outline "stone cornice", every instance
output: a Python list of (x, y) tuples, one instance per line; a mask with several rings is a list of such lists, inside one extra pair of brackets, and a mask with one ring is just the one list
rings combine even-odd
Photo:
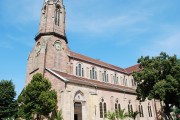
[(38, 35), (36, 35), (35, 40), (37, 41), (41, 36), (52, 35), (53, 35), (66, 41), (67, 44), (68, 42), (68, 41), (66, 37), (67, 36), (64, 36), (58, 33), (54, 32), (47, 32), (43, 33), (38, 33)]

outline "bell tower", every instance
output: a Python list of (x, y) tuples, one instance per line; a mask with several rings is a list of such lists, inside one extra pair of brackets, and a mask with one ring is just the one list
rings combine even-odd
[(65, 8), (62, 0), (44, 0), (43, 6), (41, 11), (41, 15), (38, 33), (35, 38), (35, 43), (34, 47), (30, 53), (28, 58), (27, 73), (26, 84), (28, 84), (34, 74), (38, 72), (39, 73), (45, 74), (45, 69), (49, 69), (67, 73), (69, 72), (69, 53), (68, 42), (66, 37), (65, 28)]
[(66, 40), (67, 43), (67, 41), (65, 31), (65, 8), (63, 4), (63, 1), (61, 0), (44, 0), (43, 6), (41, 12), (41, 17), (40, 21), (39, 30), (38, 34), (35, 39), (36, 39), (36, 42), (40, 36), (48, 35), (52, 35), (52, 34), (57, 36), (60, 37), (61, 37)]

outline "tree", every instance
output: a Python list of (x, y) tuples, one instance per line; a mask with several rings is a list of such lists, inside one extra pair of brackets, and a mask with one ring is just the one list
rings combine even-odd
[(3, 80), (1, 81), (0, 82), (0, 120), (2, 120), (4, 118), (15, 117), (15, 116), (17, 112), (17, 103), (15, 99), (16, 94), (15, 90), (15, 86), (13, 85), (12, 81)]
[(180, 120), (180, 109), (176, 108), (174, 110), (174, 115), (173, 113), (174, 117), (174, 120)]
[(177, 61), (177, 65), (178, 63), (180, 66), (180, 59), (178, 59)]
[(19, 117), (25, 118), (25, 119), (29, 120), (33, 119), (34, 116), (36, 116), (36, 119), (39, 120), (40, 120), (42, 115), (48, 117), (49, 117), (49, 113), (50, 113), (56, 110), (57, 99), (57, 95), (55, 91), (53, 90), (51, 90), (51, 83), (39, 73), (38, 73), (34, 75), (31, 81), (22, 92), (18, 99), (19, 105), (20, 103), (19, 113)]
[(145, 56), (147, 57), (142, 57), (139, 59), (138, 60), (139, 65), (140, 63), (140, 68), (142, 68), (142, 70), (133, 74), (133, 76), (137, 83), (137, 90), (136, 88), (137, 94), (137, 99), (141, 101), (143, 101), (147, 98), (150, 99), (154, 99), (152, 98), (158, 99), (164, 103), (165, 104), (164, 109), (164, 111), (167, 116), (169, 120), (173, 119), (172, 118), (170, 115), (171, 110), (173, 106), (179, 107), (180, 89), (180, 66), (179, 61), (176, 56), (177, 55), (171, 56), (167, 55), (166, 53), (162, 52), (159, 56), (153, 57)]

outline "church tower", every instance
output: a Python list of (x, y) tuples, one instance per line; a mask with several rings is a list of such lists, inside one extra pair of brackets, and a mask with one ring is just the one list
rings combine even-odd
[(54, 34), (60, 37), (65, 37), (65, 8), (63, 4), (63, 1), (61, 0), (44, 0), (44, 2), (41, 13), (41, 17), (39, 29), (39, 34), (36, 38), (37, 40), (39, 36), (46, 34)]
[(45, 70), (46, 69), (50, 69), (62, 72), (68, 73), (69, 71), (69, 56), (68, 58), (69, 53), (68, 42), (66, 37), (65, 28), (65, 8), (62, 0), (44, 0), (43, 6), (42, 8), (40, 22), (39, 27), (39, 31), (35, 38), (35, 43), (34, 47), (30, 53), (28, 59), (27, 73), (26, 84), (28, 84), (34, 74), (38, 72), (38, 73), (42, 73), (44, 76)]

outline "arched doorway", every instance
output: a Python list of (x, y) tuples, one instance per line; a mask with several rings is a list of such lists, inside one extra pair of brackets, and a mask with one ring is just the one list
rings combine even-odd
[(76, 92), (74, 98), (74, 120), (87, 120), (86, 116), (85, 101), (84, 95), (80, 90)]
[(74, 105), (74, 120), (82, 120), (82, 104), (79, 102), (75, 102)]

